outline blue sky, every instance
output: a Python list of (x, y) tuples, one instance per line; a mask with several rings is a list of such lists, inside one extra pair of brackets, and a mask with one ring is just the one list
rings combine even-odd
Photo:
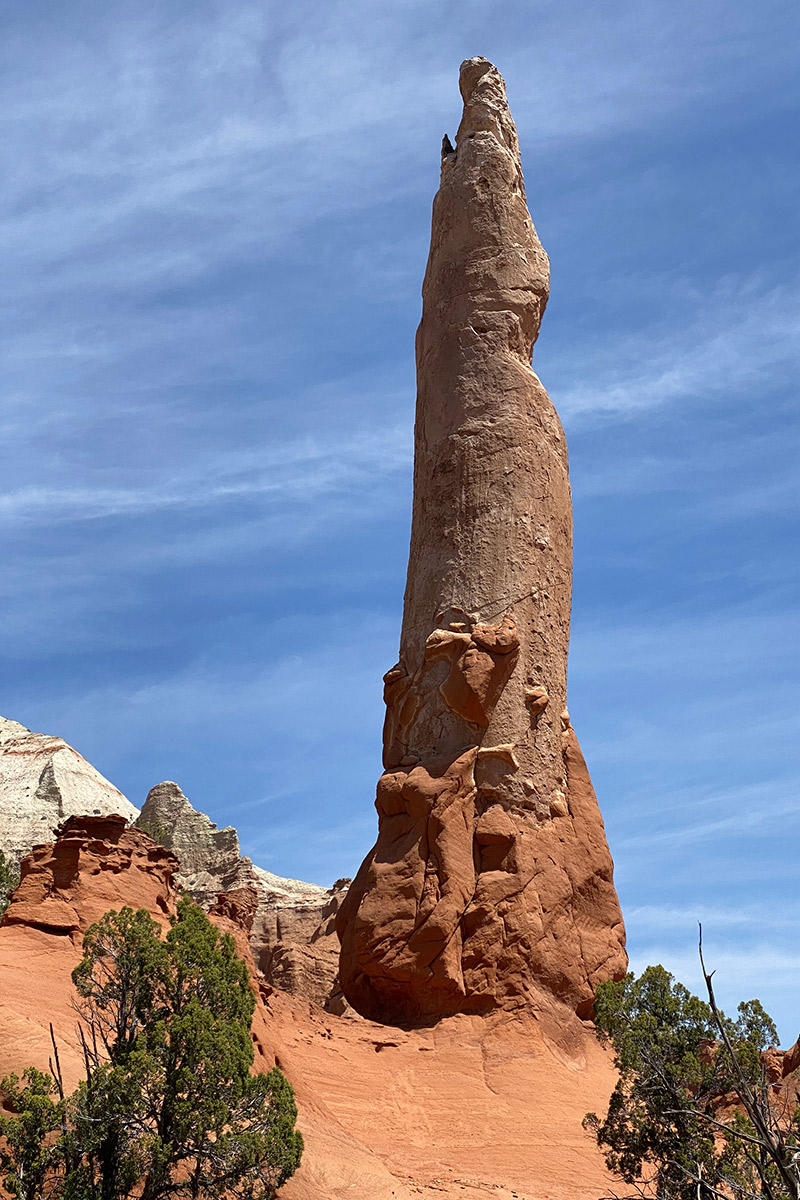
[(800, 1030), (797, 851), (800, 830), (798, 677), (798, 448), (797, 46), (800, 14), (793, 0), (618, 0), (618, 4), (415, 0), (112, 4), (3, 3), (5, 212), (0, 504), (3, 543), (0, 713), (69, 740), (139, 805), (152, 784), (169, 777), (218, 822), (236, 824), (246, 851), (271, 870), (324, 883), (353, 872), (374, 838), (374, 785), (380, 769), (381, 674), (395, 661), (408, 545), (414, 388), (413, 345), (442, 133), (457, 129), (459, 61), (483, 53), (503, 70), (520, 134), (530, 207), (552, 262), (552, 295), (533, 363), (561, 412), (570, 443), (576, 530), (570, 705), (606, 819), (635, 969), (659, 960), (696, 987), (696, 921), (701, 918), (724, 1001), (760, 995), (789, 1043)]

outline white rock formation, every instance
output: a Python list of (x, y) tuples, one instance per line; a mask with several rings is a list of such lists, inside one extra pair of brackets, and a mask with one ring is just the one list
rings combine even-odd
[(342, 886), (328, 889), (298, 880), (281, 877), (254, 865), (250, 859), (241, 855), (237, 831), (231, 826), (220, 829), (203, 813), (195, 810), (176, 782), (163, 782), (150, 789), (137, 824), (174, 852), (180, 861), (179, 883), (206, 910), (214, 904), (219, 893), (250, 886), (256, 890), (258, 901), (250, 938), (256, 964), (270, 984), (328, 1007), (337, 1005), (338, 942), (332, 925), (345, 891)]
[(180, 863), (179, 883), (206, 909), (215, 903), (218, 893), (254, 884), (253, 869), (249, 859), (242, 858), (236, 830), (231, 826), (220, 829), (204, 814), (195, 810), (176, 782), (166, 781), (155, 785), (148, 793), (138, 821), (138, 826), (175, 853)]
[(132, 822), (138, 815), (138, 809), (72, 747), (61, 738), (33, 732), (17, 722), (0, 717), (0, 851), (17, 864), (36, 845), (53, 840), (54, 829), (70, 816), (119, 814)]

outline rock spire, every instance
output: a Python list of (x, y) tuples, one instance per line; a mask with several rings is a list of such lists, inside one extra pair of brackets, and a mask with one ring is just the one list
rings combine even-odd
[(403, 1024), (420, 1023), (454, 1013), (557, 1002), (588, 1015), (597, 981), (625, 972), (624, 931), (601, 816), (565, 704), (572, 573), (572, 525), (567, 448), (558, 415), (530, 364), (549, 290), (549, 262), (528, 213), (517, 136), (500, 73), (484, 58), (463, 62), (459, 82), (465, 106), (453, 153), (443, 155), (441, 183), (433, 205), (431, 250), (423, 287), (423, 314), (417, 337), (418, 384), (412, 532), (399, 661), (385, 676), (384, 773), (377, 784), (378, 840), (358, 873), (339, 914), (341, 984), (350, 1003), (367, 1018)]

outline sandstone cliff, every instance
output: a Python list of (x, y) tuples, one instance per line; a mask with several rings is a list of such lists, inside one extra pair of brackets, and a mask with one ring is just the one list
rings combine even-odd
[(0, 850), (17, 864), (36, 844), (51, 841), (55, 828), (69, 816), (117, 813), (129, 820), (135, 819), (139, 812), (132, 803), (62, 738), (32, 732), (17, 722), (0, 717)]
[(455, 1013), (560, 1003), (583, 1016), (590, 1013), (596, 984), (625, 971), (624, 932), (601, 815), (565, 705), (571, 593), (572, 520), (566, 443), (557, 412), (529, 363), (549, 291), (549, 265), (527, 209), (517, 136), (500, 74), (486, 59), (462, 63), (460, 83), (464, 109), (453, 152), (445, 143), (418, 334), (413, 522), (399, 661), (385, 676), (384, 768), (377, 790), (378, 838), (339, 911), (343, 992), (358, 1011), (373, 1019), (414, 1025)]
[(177, 883), (207, 910), (214, 904), (219, 893), (243, 887), (254, 887), (258, 898), (251, 940), (252, 952), (266, 980), (292, 993), (340, 1012), (344, 1007), (338, 982), (339, 943), (332, 925), (345, 891), (283, 878), (256, 866), (241, 853), (237, 832), (231, 825), (221, 830), (204, 814), (195, 810), (176, 783), (160, 783), (150, 791), (140, 814), (124, 795), (61, 738), (35, 733), (16, 722), (0, 717), (0, 849), (15, 865), (37, 845), (50, 842), (57, 827), (68, 817), (117, 815), (154, 835), (174, 852)]
[(176, 855), (179, 866), (178, 882), (206, 910), (215, 902), (218, 893), (249, 885), (253, 882), (252, 863), (241, 856), (238, 834), (231, 825), (221, 830), (205, 814), (195, 810), (176, 782), (166, 781), (155, 785), (148, 793), (136, 826), (165, 845)]
[(339, 948), (333, 922), (345, 892), (342, 887), (327, 889), (301, 881), (279, 877), (253, 864), (249, 858), (242, 856), (237, 832), (231, 825), (220, 830), (205, 814), (196, 810), (175, 782), (162, 782), (149, 791), (137, 825), (164, 843), (178, 858), (177, 882), (205, 909), (213, 907), (219, 893), (247, 887), (254, 889), (258, 902), (253, 915), (250, 944), (254, 960), (268, 982), (323, 1006), (341, 1011), (342, 1003), (337, 981)]
[[(488, 1192), (497, 1200), (594, 1200), (610, 1188), (598, 1151), (580, 1124), (586, 1109), (604, 1110), (615, 1079), (610, 1064), (591, 1033), (575, 1018), (555, 1021), (529, 1015), (455, 1016), (430, 1029), (404, 1031), (344, 1020), (267, 985), (257, 974), (248, 948), (248, 926), (257, 903), (253, 891), (243, 888), (223, 895), (211, 918), (235, 935), (241, 954), (249, 964), (257, 1003), (252, 1031), (257, 1071), (279, 1064), (295, 1087), (306, 1150), (300, 1172), (280, 1191), (284, 1200), (420, 1200), (484, 1200)], [(83, 932), (108, 909), (144, 906), (164, 925), (175, 908), (177, 861), (169, 851), (117, 818), (74, 818), (66, 823), (56, 843), (38, 848), (23, 864), (21, 884), (0, 927), (0, 1076), (32, 1064), (46, 1070), (51, 1051), (48, 1026), (52, 1021), (67, 1084), (71, 1089), (80, 1079), (81, 1060), (70, 974), (80, 957)]]

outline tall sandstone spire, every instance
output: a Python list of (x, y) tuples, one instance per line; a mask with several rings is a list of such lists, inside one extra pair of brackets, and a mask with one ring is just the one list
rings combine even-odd
[(499, 71), (483, 57), (463, 62), (459, 81), (465, 107), (453, 152), (445, 140), (417, 342), (418, 387), (412, 533), (399, 662), (385, 676), (384, 768), (377, 790), (378, 838), (352, 885), (339, 915), (341, 986), (359, 1013), (382, 1022), (414, 1024), (461, 1012), (562, 1003), (587, 1016), (597, 983), (625, 971), (624, 931), (604, 829), (588, 773), (565, 707), (572, 571), (572, 526), (567, 447), (557, 412), (529, 363), (548, 295), (549, 263), (527, 210), (517, 134)]

